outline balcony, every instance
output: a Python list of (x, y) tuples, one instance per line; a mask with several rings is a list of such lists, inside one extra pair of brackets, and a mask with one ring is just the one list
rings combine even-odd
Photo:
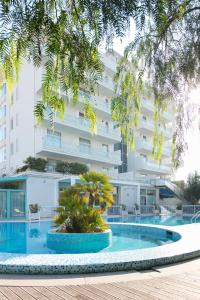
[(75, 159), (79, 161), (79, 162), (88, 163), (95, 162), (104, 164), (108, 166), (117, 166), (121, 164), (121, 153), (120, 151), (112, 152), (106, 152), (102, 149), (97, 148), (93, 147), (89, 147), (85, 145), (74, 145), (66, 143), (61, 142), (47, 135), (43, 137), (41, 146), (37, 153), (41, 155), (47, 156), (51, 156), (52, 158), (63, 159), (68, 159), (66, 158)]
[(152, 160), (150, 161), (144, 158), (139, 156), (135, 156), (134, 159), (134, 163), (135, 169), (143, 174), (167, 175), (171, 174), (171, 168), (168, 166), (161, 164), (157, 163), (157, 162)]
[[(92, 133), (90, 129), (90, 125), (88, 120), (81, 117), (72, 116), (72, 115), (65, 114), (64, 119), (62, 120), (56, 117), (54, 122), (56, 127), (64, 127), (64, 128), (68, 127), (68, 130), (72, 132), (76, 131), (77, 132), (85, 133), (85, 136), (91, 137)], [(97, 132), (93, 135), (95, 136), (102, 139), (106, 141), (116, 142), (120, 142), (121, 140), (121, 136), (120, 132), (116, 129), (110, 128), (112, 126), (107, 126), (97, 123)], [(44, 117), (48, 120), (48, 114)]]
[(90, 95), (82, 91), (80, 91), (79, 94), (79, 102), (83, 103), (85, 100), (86, 98), (89, 102), (95, 109), (96, 110), (100, 112), (103, 112), (103, 114), (111, 115), (111, 111), (110, 100), (106, 101), (106, 99), (101, 98), (93, 96)]
[[(136, 149), (144, 153), (151, 154), (153, 149), (153, 142), (143, 140), (141, 137), (137, 137), (136, 140)], [(165, 157), (170, 157), (171, 155), (171, 147), (167, 146), (163, 146), (162, 152), (162, 156)]]
[[(155, 109), (154, 104), (154, 102), (150, 100), (142, 99), (140, 104), (141, 108), (141, 112), (146, 114), (154, 116), (153, 115)], [(163, 112), (162, 117), (163, 115), (164, 120), (167, 122), (172, 122), (174, 118), (174, 117), (173, 113), (169, 112)]]
[[(148, 134), (153, 135), (155, 128), (154, 129), (154, 124), (153, 120), (146, 120), (141, 117), (139, 119), (139, 123), (138, 130), (141, 132)], [(172, 138), (172, 133), (173, 135), (172, 128), (166, 129), (160, 127), (159, 129), (158, 127), (158, 131), (159, 133), (163, 132), (164, 134), (165, 139), (167, 139), (167, 140)]]

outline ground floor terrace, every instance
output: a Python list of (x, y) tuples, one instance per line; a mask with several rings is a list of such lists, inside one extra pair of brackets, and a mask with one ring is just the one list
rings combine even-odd
[(196, 259), (187, 262), (155, 268), (156, 269), (141, 271), (132, 271), (113, 273), (77, 275), (59, 275), (55, 276), (23, 275), (0, 275), (0, 300), (33, 300), (37, 299), (46, 300), (71, 300), (75, 299), (84, 300), (118, 300), (116, 299), (125, 300), (133, 299), (142, 300), (170, 299), (173, 300), (196, 300), (200, 299), (200, 259)]

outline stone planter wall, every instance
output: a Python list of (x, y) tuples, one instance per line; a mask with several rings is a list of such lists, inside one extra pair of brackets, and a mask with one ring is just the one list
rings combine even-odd
[(110, 229), (103, 232), (95, 233), (60, 233), (55, 231), (57, 230), (50, 230), (47, 234), (47, 244), (48, 248), (55, 250), (63, 251), (63, 253), (93, 253), (98, 252), (103, 249), (108, 247), (111, 243), (112, 237), (112, 233)]

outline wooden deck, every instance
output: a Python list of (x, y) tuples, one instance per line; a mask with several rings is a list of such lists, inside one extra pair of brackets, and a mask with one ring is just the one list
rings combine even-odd
[(137, 280), (125, 282), (109, 283), (77, 285), (55, 286), (0, 286), (0, 300), (60, 300), (66, 299), (67, 300), (72, 300), (76, 299), (81, 300), (92, 300), (90, 299), (99, 300), (118, 300), (116, 299), (125, 300), (133, 299), (140, 300), (166, 299), (169, 300), (200, 300), (200, 270), (193, 272), (167, 276), (157, 277), (149, 279)]

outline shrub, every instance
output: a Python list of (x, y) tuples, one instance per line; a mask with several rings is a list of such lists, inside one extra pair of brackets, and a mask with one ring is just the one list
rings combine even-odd
[(25, 165), (17, 169), (16, 168), (16, 173), (19, 173), (27, 170), (27, 169), (39, 171), (44, 172), (46, 171), (47, 161), (47, 160), (40, 158), (35, 158), (30, 156), (24, 161)]
[(67, 174), (69, 173), (69, 164), (68, 162), (58, 161), (56, 164), (55, 171), (60, 173)]
[(87, 172), (88, 172), (88, 167), (86, 165), (79, 163), (75, 163), (77, 162), (71, 163), (62, 161), (58, 161), (55, 168), (56, 172), (59, 172), (65, 174), (69, 174), (78, 175), (83, 174)]
[(78, 163), (74, 162), (76, 163), (70, 163), (69, 166), (69, 173), (71, 174), (78, 175), (86, 173), (89, 171), (88, 167), (84, 164)]
[(41, 158), (37, 158), (29, 156), (24, 162), (26, 164), (27, 168), (28, 168), (32, 170), (42, 171), (42, 172), (46, 171), (46, 167), (48, 162), (46, 159)]

